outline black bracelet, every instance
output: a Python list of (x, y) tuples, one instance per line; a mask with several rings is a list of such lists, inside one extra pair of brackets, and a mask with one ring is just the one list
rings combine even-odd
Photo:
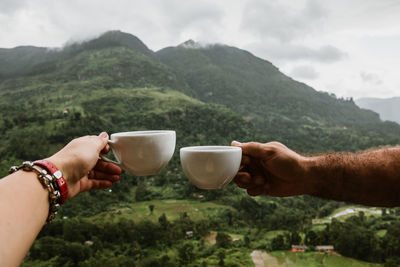
[(50, 222), (54, 219), (56, 214), (60, 207), (61, 195), (59, 189), (55, 186), (56, 178), (45, 170), (40, 168), (36, 166), (30, 161), (22, 162), (22, 165), (18, 166), (14, 166), (10, 168), (9, 172), (10, 174), (22, 169), (24, 171), (33, 171), (37, 173), (38, 179), (43, 187), (49, 191), (49, 203), (50, 203), (48, 216), (46, 220), (46, 223)]

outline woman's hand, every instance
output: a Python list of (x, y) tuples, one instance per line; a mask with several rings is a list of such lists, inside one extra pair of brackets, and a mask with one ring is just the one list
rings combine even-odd
[(114, 164), (102, 161), (99, 157), (100, 153), (106, 153), (109, 151), (109, 147), (107, 143), (108, 138), (108, 134), (103, 132), (98, 136), (85, 136), (73, 140), (57, 153), (47, 159), (57, 166), (62, 172), (68, 186), (68, 193), (67, 200), (82, 192), (97, 189), (103, 189), (111, 187), (114, 182), (119, 181), (122, 170), (120, 167)]
[(254, 142), (246, 143), (240, 143), (233, 140), (232, 145), (242, 148), (242, 167), (240, 171), (233, 180), (240, 187), (246, 189), (249, 195), (254, 196), (262, 194), (281, 197), (305, 194), (311, 194), (315, 187), (314, 181), (307, 174), (307, 166), (308, 158), (302, 156), (291, 150), (282, 144), (277, 142), (272, 142), (264, 144)]

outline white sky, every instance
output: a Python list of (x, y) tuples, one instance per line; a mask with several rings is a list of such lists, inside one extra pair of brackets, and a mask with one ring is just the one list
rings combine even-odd
[(68, 41), (92, 38), (107, 30), (121, 30), (135, 35), (154, 51), (169, 46), (174, 46), (189, 39), (209, 43), (222, 43), (247, 50), (260, 57), (270, 61), (286, 74), (315, 88), (320, 91), (328, 91), (344, 97), (383, 97), (400, 96), (400, 50), (400, 0), (337, 0), (333, 1), (313, 0), (239, 0), (235, 1), (221, 0), (149, 0), (145, 1), (127, 0), (0, 0), (0, 47), (13, 47), (21, 45), (60, 47)]

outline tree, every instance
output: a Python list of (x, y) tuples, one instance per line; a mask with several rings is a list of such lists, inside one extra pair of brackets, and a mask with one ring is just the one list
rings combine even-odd
[(144, 201), (149, 199), (149, 193), (150, 193), (147, 188), (144, 182), (139, 182), (136, 189), (135, 194), (135, 200), (138, 201)]
[(194, 248), (193, 244), (189, 243), (190, 242), (186, 242), (178, 248), (178, 252), (179, 260), (181, 264), (186, 265), (190, 263), (194, 260), (194, 251), (193, 253)]
[(222, 232), (218, 232), (216, 238), (216, 245), (219, 247), (225, 248), (229, 248), (231, 244), (232, 240), (230, 236), (227, 234)]
[(154, 205), (152, 204), (150, 205), (149, 206), (150, 213), (152, 216), (154, 209)]
[(291, 244), (289, 245), (298, 245), (300, 244), (302, 240), (300, 235), (299, 235), (297, 231), (293, 231), (292, 233), (291, 231), (290, 238), (290, 242)]
[(250, 240), (248, 236), (246, 235), (245, 234), (244, 241), (245, 247), (249, 248), (250, 246)]
[(305, 237), (305, 241), (306, 245), (314, 245), (312, 246), (318, 245), (317, 242), (317, 236), (315, 232), (311, 230), (307, 232)]
[(225, 253), (226, 252), (222, 249), (220, 249), (218, 253), (219, 263), (218, 262), (219, 266), (225, 266), (224, 260), (226, 256)]
[(285, 244), (283, 235), (280, 235), (276, 236), (276, 237), (272, 239), (271, 246), (272, 250), (281, 250), (285, 249)]
[(170, 223), (169, 222), (164, 212), (159, 218), (158, 221), (162, 228), (165, 230), (167, 229)]

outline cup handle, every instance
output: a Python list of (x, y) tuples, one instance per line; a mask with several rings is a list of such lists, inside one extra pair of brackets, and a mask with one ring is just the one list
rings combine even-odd
[[(105, 157), (104, 155), (100, 154), (100, 158), (104, 161), (107, 162), (112, 163), (122, 168), (121, 163), (116, 161), (114, 161)], [(108, 144), (112, 147), (113, 144), (115, 144), (115, 141), (109, 140), (108, 139)]]
[(117, 162), (107, 158), (103, 155), (100, 155), (101, 160), (105, 161), (106, 162), (112, 163), (122, 168), (121, 165), (121, 163)]

